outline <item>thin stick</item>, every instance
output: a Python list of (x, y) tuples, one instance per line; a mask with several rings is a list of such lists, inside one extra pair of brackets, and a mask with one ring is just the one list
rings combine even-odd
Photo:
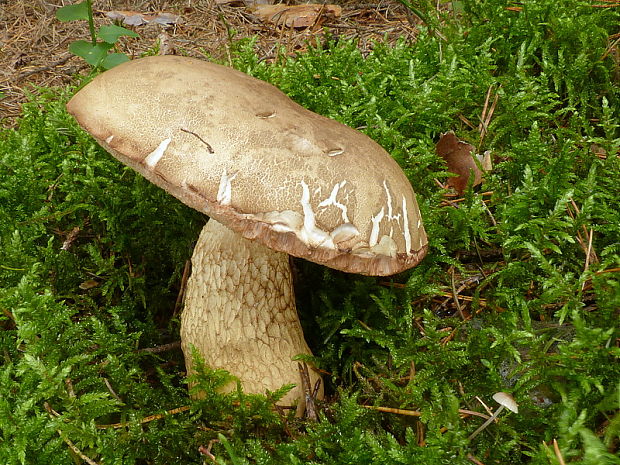
[(485, 464), (480, 461), (474, 456), (470, 453), (467, 455), (467, 459), (476, 464), (477, 465), (483, 465)]
[(298, 363), (298, 368), (300, 376), (302, 383), (303, 390), (305, 395), (305, 403), (306, 417), (311, 420), (318, 421), (318, 417), (314, 400), (312, 389), (310, 382), (309, 373), (307, 364), (304, 362), (302, 363)]
[(475, 127), (466, 117), (461, 114), (457, 114), (458, 118), (462, 121), (471, 129), (475, 129)]
[(122, 400), (114, 390), (111, 384), (108, 379), (104, 377), (103, 379), (105, 384), (112, 396), (120, 402), (122, 402)]
[(483, 406), (490, 416), (491, 415), (494, 413), (492, 411), (485, 403), (480, 397), (476, 396), (475, 396), (476, 398)]
[(183, 274), (181, 279), (180, 288), (175, 304), (173, 312), (173, 317), (177, 315), (182, 305), (186, 289), (187, 283), (191, 269), (191, 260), (187, 260), (184, 266)]
[(479, 126), (478, 124), (478, 130), (481, 135), (481, 139), (484, 135), (485, 127), (484, 122), (486, 118), (486, 113), (489, 101), (493, 86), (491, 85), (490, 85), (487, 91), (485, 98), (485, 100), (481, 114)]
[[(444, 346), (454, 338), (458, 330), (458, 328), (453, 329), (450, 334), (446, 337), (441, 340), (441, 345)], [(470, 316), (469, 315), (468, 317), (464, 319), (468, 320), (472, 317)]]
[[(422, 414), (422, 412), (414, 410), (410, 410), (394, 408), (378, 406), (364, 405), (360, 405), (364, 408), (381, 412), (386, 413), (392, 413), (407, 416), (420, 417)], [(482, 413), (465, 409), (458, 409), (460, 415), (464, 417), (469, 416), (477, 416), (487, 420), (491, 417)]]
[[(471, 302), (472, 302), (476, 299), (475, 298), (471, 296), (462, 295), (458, 295), (458, 298), (464, 301)], [(446, 297), (449, 298), (453, 297), (453, 294), (445, 292), (446, 293), (439, 293), (435, 295)], [(483, 298), (479, 298), (478, 301), (480, 305), (485, 306), (487, 305), (487, 300)]]
[(211, 450), (214, 443), (218, 443), (221, 442), (217, 439), (211, 439), (208, 444), (209, 445), (205, 448), (202, 444), (199, 448), (199, 453), (203, 454), (204, 455), (214, 463), (217, 463), (216, 457), (211, 453)]
[[(591, 228), (588, 234), (588, 245), (586, 254), (586, 258), (584, 268), (584, 272), (588, 270), (590, 262), (590, 259), (592, 251), (593, 229), (594, 228)], [(586, 285), (586, 284), (585, 280), (582, 284), (582, 291), (583, 291)]]
[[(613, 49), (617, 46), (620, 41), (620, 37), (613, 42), (609, 45), (601, 56), (600, 61), (602, 61), (606, 59)], [(617, 4), (613, 6), (620, 6), (620, 3)]]
[(416, 427), (416, 435), (418, 439), (417, 443), (419, 447), (424, 447), (426, 446), (425, 435), (425, 430), (424, 423), (423, 423), (419, 421), (415, 423)]
[[(163, 418), (166, 416), (175, 414), (187, 411), (190, 409), (190, 406), (182, 406), (177, 408), (169, 410), (162, 414), (157, 414), (148, 416), (138, 421), (137, 424), (144, 424), (156, 420)], [(97, 429), (107, 429), (112, 428), (116, 429), (126, 427), (136, 423), (132, 421), (117, 423), (113, 424), (99, 425), (96, 426)]]
[(464, 315), (459, 301), (459, 297), (458, 293), (456, 289), (455, 278), (455, 273), (454, 275), (455, 267), (451, 265), (451, 284), (452, 296), (456, 306), (457, 310), (458, 313), (463, 321), (467, 320), (466, 319)]
[(198, 139), (206, 146), (209, 153), (213, 155), (214, 151), (211, 145), (202, 138), (201, 136), (196, 133), (186, 129), (180, 127), (180, 131), (190, 134), (194, 136)]
[(553, 441), (554, 451), (558, 460), (560, 464), (561, 465), (565, 465), (565, 462), (559, 447), (557, 440), (554, 437)]
[[(61, 438), (73, 452), (77, 455), (84, 461), (90, 465), (99, 465), (98, 463), (91, 459), (82, 452), (71, 440), (66, 437), (60, 429), (56, 429), (57, 432)], [(60, 414), (51, 408), (50, 404), (47, 402), (43, 403), (45, 409), (51, 417), (56, 418), (60, 417)]]
[(492, 89), (493, 86), (490, 86), (487, 92), (486, 96), (485, 101), (481, 115), (479, 127), (480, 137), (479, 149), (482, 145), (482, 143), (488, 131), (488, 127), (493, 115), (497, 104), (499, 99), (499, 94), (495, 93), (492, 105), (488, 110), (488, 104)]
[(401, 415), (408, 416), (420, 417), (422, 413), (419, 411), (409, 410), (394, 408), (378, 406), (362, 405), (362, 407), (368, 409), (386, 413), (392, 413)]
[(611, 269), (600, 270), (594, 273), (597, 275), (605, 274), (607, 273), (611, 273), (620, 272), (620, 268), (609, 268)]
[(50, 70), (56, 67), (64, 64), (72, 58), (74, 57), (74, 55), (68, 54), (61, 57), (60, 59), (53, 62), (48, 65), (25, 71), (21, 73), (16, 77), (16, 81), (21, 80), (29, 76)]
[(63, 436), (61, 430), (57, 430), (58, 433), (63, 440), (71, 450), (83, 460), (90, 465), (98, 465), (98, 463), (91, 459), (83, 453), (82, 453), (80, 449), (72, 443), (72, 441), (67, 438)]
[(151, 353), (159, 353), (180, 348), (181, 346), (181, 341), (176, 341), (170, 343), (161, 345), (159, 346), (143, 348), (136, 351), (138, 353), (146, 352)]
[[(582, 233), (577, 230), (577, 240), (586, 255), (584, 271), (588, 271), (590, 263), (598, 263), (598, 258), (596, 252), (592, 249), (593, 233), (593, 227), (588, 231), (587, 226), (581, 225), (588, 242), (586, 246)], [(576, 216), (580, 214), (580, 210), (575, 201), (571, 199), (571, 204), (576, 213), (574, 214), (570, 207), (566, 207), (571, 219), (575, 220)], [(585, 281), (582, 285), (582, 290), (584, 290), (586, 284)]]
[(484, 419), (490, 419), (489, 415), (488, 415), (478, 412), (466, 409), (458, 409), (459, 413), (463, 416), (476, 416), (480, 417)]

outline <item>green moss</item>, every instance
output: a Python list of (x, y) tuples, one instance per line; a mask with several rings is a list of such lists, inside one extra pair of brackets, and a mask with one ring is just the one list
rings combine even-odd
[[(619, 402), (620, 212), (618, 65), (605, 51), (618, 23), (618, 8), (593, 8), (583, 2), (529, 1), (520, 6), (498, 0), (483, 2), (464, 1), (411, 44), (377, 45), (364, 57), (353, 42), (331, 39), (295, 58), (283, 56), (273, 65), (258, 61), (249, 42), (240, 42), (233, 54), (234, 66), (277, 85), (304, 106), (361, 129), (387, 148), (404, 169), (418, 194), (430, 240), (430, 253), (420, 266), (390, 279), (352, 276), (298, 261), (298, 302), (308, 338), (320, 367), (326, 371), (327, 395), (317, 424), (279, 415), (270, 408), (270, 397), (214, 393), (228, 375), (202, 367), (194, 380), (209, 393), (205, 399), (189, 401), (180, 351), (155, 353), (138, 350), (178, 340), (178, 319), (173, 313), (183, 269), (204, 219), (108, 156), (67, 116), (63, 105), (72, 91), (39, 89), (24, 108), (18, 129), (0, 132), (0, 462), (10, 464), (68, 464), (82, 461), (68, 443), (98, 463), (139, 464), (202, 463), (199, 448), (210, 448), (218, 463), (307, 463), (326, 464), (373, 463), (470, 464), (469, 453), (484, 463), (560, 463), (552, 444), (555, 438), (566, 464), (618, 464)], [(469, 189), (461, 203), (446, 204), (435, 179), (446, 179), (445, 167), (433, 151), (439, 134), (450, 129), (494, 155), (495, 167), (483, 187), (491, 196)], [(520, 405), (519, 414), (507, 413), (471, 442), (467, 439), (483, 419), (459, 415), (459, 409), (481, 410), (476, 396), (493, 406), (492, 394), (500, 390), (512, 392)], [(485, 139), (463, 122), (478, 123), (489, 87), (499, 98)], [(421, 416), (397, 415), (364, 408), (361, 404), (419, 411)], [(460, 301), (466, 320), (455, 309), (453, 291), (472, 298)], [(585, 267), (589, 232), (594, 255)], [(147, 417), (185, 406), (191, 406), (154, 419)]]

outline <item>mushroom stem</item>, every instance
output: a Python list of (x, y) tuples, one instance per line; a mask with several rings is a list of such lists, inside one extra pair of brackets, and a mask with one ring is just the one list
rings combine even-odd
[(491, 417), (486, 420), (483, 424), (468, 437), (468, 440), (472, 440), (474, 438), (496, 419), (503, 409), (505, 408), (504, 405), (500, 405), (496, 410)]
[[(240, 379), (246, 392), (264, 394), (266, 390), (273, 391), (290, 382), (298, 385), (281, 400), (284, 405), (293, 404), (303, 399), (297, 364), (292, 358), (299, 354), (312, 354), (305, 341), (297, 313), (288, 256), (246, 239), (211, 219), (202, 230), (192, 257), (192, 273), (187, 284), (185, 306), (181, 319), (181, 340), (188, 373), (192, 372), (191, 346), (195, 347), (210, 367), (226, 369)], [(310, 374), (313, 385), (320, 376), (311, 370)]]

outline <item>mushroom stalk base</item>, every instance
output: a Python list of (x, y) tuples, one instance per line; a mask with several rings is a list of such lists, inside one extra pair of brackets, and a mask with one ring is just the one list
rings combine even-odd
[[(284, 406), (299, 402), (303, 396), (297, 363), (291, 359), (298, 354), (312, 354), (305, 341), (297, 313), (288, 256), (247, 240), (211, 219), (201, 232), (192, 257), (192, 273), (187, 284), (185, 304), (181, 319), (181, 340), (188, 373), (192, 372), (191, 346), (195, 347), (210, 367), (226, 369), (241, 380), (245, 392), (265, 394), (265, 390), (273, 391), (288, 383), (297, 384), (281, 401)], [(311, 385), (316, 382), (319, 376), (310, 369)], [(235, 390), (233, 383), (226, 390)]]

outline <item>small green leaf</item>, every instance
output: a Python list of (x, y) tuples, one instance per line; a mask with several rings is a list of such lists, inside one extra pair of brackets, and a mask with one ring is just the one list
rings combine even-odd
[(107, 43), (99, 42), (95, 45), (87, 41), (81, 40), (73, 42), (69, 46), (69, 51), (74, 54), (83, 58), (86, 62), (92, 66), (98, 66), (105, 56), (112, 45)]
[(99, 29), (98, 37), (110, 44), (116, 43), (121, 36), (138, 37), (140, 36), (133, 31), (120, 26), (114, 25), (109, 25), (103, 26)]
[(56, 11), (56, 15), (57, 19), (64, 22), (76, 20), (89, 20), (88, 10), (88, 6), (86, 1), (72, 5), (67, 5), (60, 8)]
[(129, 57), (127, 55), (120, 53), (113, 53), (106, 56), (101, 63), (101, 66), (105, 69), (110, 69), (122, 63), (129, 61)]
[(552, 243), (548, 243), (548, 246), (550, 249), (558, 254), (562, 254), (562, 252), (561, 250), (556, 244)]

